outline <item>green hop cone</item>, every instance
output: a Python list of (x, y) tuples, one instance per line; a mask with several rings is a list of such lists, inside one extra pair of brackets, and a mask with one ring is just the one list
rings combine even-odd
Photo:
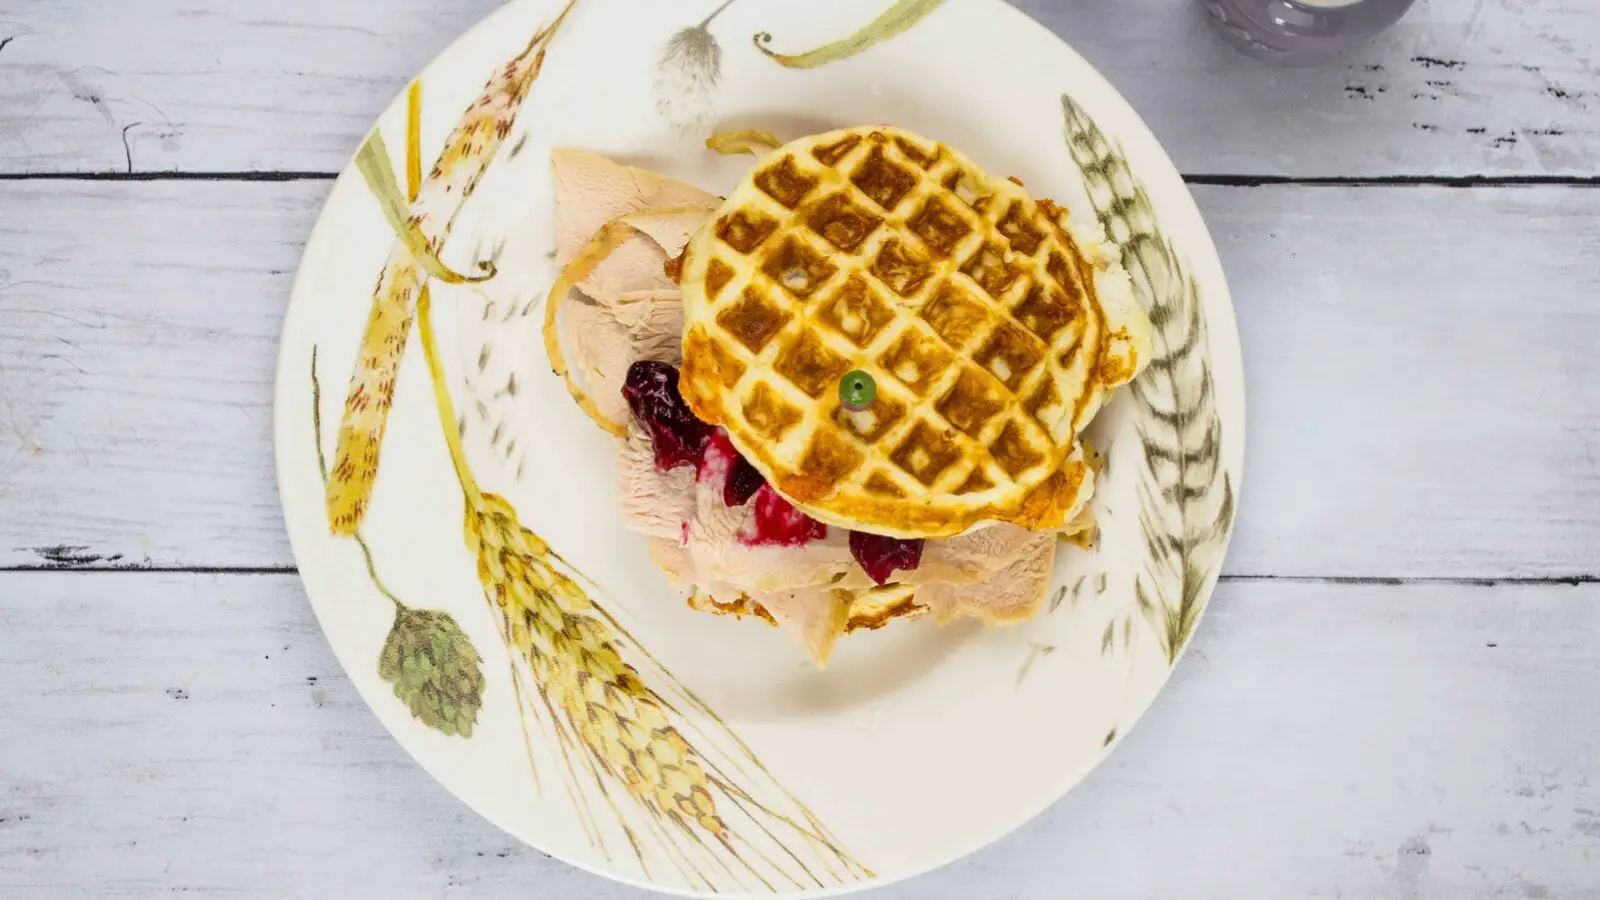
[(485, 681), (481, 668), (481, 658), (465, 634), (447, 612), (433, 610), (419, 610), (406, 608), (399, 611), (382, 651), (378, 666), (380, 677), (392, 684), (396, 695), (419, 721), (447, 735), (470, 736), (481, 705)]

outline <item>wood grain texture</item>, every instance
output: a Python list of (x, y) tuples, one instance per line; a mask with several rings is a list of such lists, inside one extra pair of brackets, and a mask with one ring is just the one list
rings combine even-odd
[(287, 553), (271, 464), (271, 386), (282, 314), (305, 237), (327, 184), (147, 185), (42, 184), (28, 182), (0, 188), (0, 413), (0, 545), (8, 562), (43, 562), (83, 555), (83, 544), (121, 562), (283, 561)]
[[(877, 895), (895, 900), (925, 897), (1126, 898), (1592, 898), (1600, 895), (1600, 735), (1586, 724), (1600, 720), (1600, 587), (1387, 587), (1256, 583), (1224, 585), (1173, 683), (1113, 757), (1043, 817), (971, 859)], [(0, 619), (12, 648), (0, 657), (0, 718), (11, 724), (10, 739), (0, 743), (0, 892), (10, 900), (156, 897), (178, 892), (205, 897), (550, 897), (631, 900), (647, 896), (588, 876), (522, 846), (471, 813), (408, 759), (365, 708), (331, 656), (294, 576), (0, 573)]]
[[(1530, 175), (1596, 176), (1600, 171), (1600, 27), (1590, 0), (1421, 0), (1400, 26), (1343, 60), (1312, 70), (1273, 70), (1236, 53), (1210, 31), (1193, 0), (1018, 0), (1017, 5), (1064, 37), (1128, 96), (1185, 172), (1299, 176)], [(342, 167), (379, 112), (417, 71), (459, 34), (500, 4), (498, 0), (281, 0), (268, 4), (225, 4), (203, 0), (142, 0), (138, 4), (65, 0), (0, 8), (0, 81), (0, 172), (336, 170)]]
[[(1352, 577), (1557, 578), (1600, 576), (1600, 306), (1600, 231), (1600, 191), (1549, 188), (1487, 189), (1278, 187), (1197, 189), (1231, 279), (1246, 355), (1249, 432), (1241, 515), (1227, 570), (1232, 574)], [(271, 459), (271, 389), (278, 331), (300, 249), (326, 189), (326, 184), (12, 183), (0, 185), (0, 566), (79, 564), (284, 568), (293, 564), (282, 530)]]
[[(1295, 897), (1600, 899), (1600, 584), (1465, 584), (1466, 579), (1600, 579), (1600, 190), (1278, 187), (1196, 189), (1231, 279), (1246, 354), (1249, 412), (1247, 472), (1230, 572), (1173, 683), (1109, 762), (1038, 820), (976, 856), (876, 897), (1282, 899)], [(0, 722), (0, 896), (25, 900), (198, 896), (636, 900), (649, 896), (587, 875), (529, 849), (482, 821), (415, 765), (373, 718), (338, 667), (293, 575), (0, 570)], [(300, 251), (329, 184), (315, 178), (277, 183), (0, 181), (0, 568), (206, 567), (272, 570), (292, 567), (273, 480), (271, 392), (279, 329)], [(1554, 177), (1600, 181), (1600, 14), (1592, 0), (1421, 0), (1400, 26), (1341, 62), (1311, 70), (1272, 70), (1236, 54), (1208, 31), (1193, 0), (1016, 0), (1088, 58), (1127, 96), (1187, 174), (1311, 178)], [(332, 172), (341, 168), (378, 113), (413, 74), (501, 0), (144, 0), (0, 4), (0, 174)]]

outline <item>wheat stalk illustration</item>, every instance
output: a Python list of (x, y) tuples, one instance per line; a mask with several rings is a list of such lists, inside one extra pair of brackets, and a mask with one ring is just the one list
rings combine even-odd
[[(1069, 150), (1080, 169), (1097, 216), (1109, 240), (1117, 244), (1139, 300), (1149, 314), (1153, 327), (1153, 357), (1146, 371), (1131, 385), (1140, 413), (1136, 420), (1146, 467), (1141, 483), (1141, 531), (1147, 552), (1147, 566), (1134, 585), (1137, 605), (1155, 630), (1170, 665), (1190, 639), (1206, 603), (1207, 587), (1220, 564), (1236, 510), (1231, 478), (1222, 461), (1222, 424), (1216, 406), (1200, 285), (1163, 231), (1143, 185), (1134, 176), (1123, 152), (1070, 97), (1063, 95), (1064, 132)], [(1109, 645), (1113, 635), (1109, 625), (1102, 647)]]
[(807, 52), (796, 54), (781, 54), (769, 49), (774, 36), (767, 32), (760, 32), (753, 36), (753, 42), (758, 50), (778, 64), (790, 68), (812, 68), (849, 58), (866, 51), (875, 45), (905, 32), (943, 4), (944, 0), (898, 0), (877, 17), (848, 36)]
[[(668, 673), (619, 621), (591, 598), (580, 574), (521, 522), (507, 499), (482, 489), (472, 471), (435, 337), (430, 286), (421, 283), (413, 310), (439, 420), (463, 499), (465, 546), (475, 561), (486, 604), (510, 655), (509, 672), (530, 769), (541, 791), (540, 756), (557, 758), (565, 771), (564, 785), (588, 840), (608, 860), (613, 858), (607, 835), (619, 836), (648, 878), (658, 866), (670, 866), (687, 885), (708, 891), (827, 887), (873, 876), (840, 846), (814, 815), (770, 775), (747, 746), (718, 720), (710, 708)], [(396, 690), (434, 674), (405, 664), (419, 654), (405, 647), (437, 647), (438, 622), (413, 619), (400, 633), (393, 661), (387, 644), (379, 672), (393, 672)], [(420, 81), (408, 95), (407, 193), (414, 209), (420, 200)], [(368, 179), (375, 193), (398, 192), (390, 176)], [(350, 532), (366, 548), (357, 522)], [(412, 633), (433, 626), (426, 641)]]
[[(406, 217), (377, 282), (354, 373), (349, 387), (325, 499), (332, 533), (350, 536), (359, 527), (369, 502), (401, 358), (411, 328), (416, 303), (431, 269), (413, 252), (419, 243), (426, 249), (422, 256), (438, 257), (463, 206), (472, 195), (513, 124), (517, 111), (540, 73), (550, 43), (577, 1), (571, 0), (556, 19), (535, 34), (522, 53), (494, 72), (481, 94), (457, 123), (425, 181), (412, 190)], [(362, 154), (381, 155), (381, 136), (374, 132)], [(420, 177), (420, 162), (408, 166), (408, 180)], [(387, 198), (379, 196), (380, 206), (392, 207)]]
[[(667, 674), (612, 616), (592, 600), (573, 569), (540, 538), (522, 525), (507, 499), (480, 489), (466, 456), (433, 333), (430, 294), (425, 288), (418, 302), (418, 330), (433, 386), (439, 419), (464, 497), (464, 537), (490, 608), (514, 657), (519, 708), (542, 724), (541, 734), (554, 738), (579, 815), (596, 846), (609, 856), (596, 808), (607, 810), (646, 874), (657, 852), (689, 883), (712, 891), (728, 883), (742, 888), (817, 887), (871, 874), (841, 849), (809, 812), (765, 773), (748, 749), (728, 732), (692, 739), (680, 726), (686, 708), (716, 723), (709, 709)], [(669, 683), (668, 695), (651, 688), (629, 657), (650, 669), (651, 681)], [(744, 785), (762, 783), (764, 798)], [(708, 746), (732, 740), (734, 749)]]
[[(379, 575), (373, 552), (360, 528), (352, 536), (362, 552), (367, 572), (377, 591), (394, 605), (396, 615), (379, 657), (378, 671), (381, 678), (390, 684), (395, 694), (418, 721), (445, 734), (471, 737), (479, 713), (486, 684), (478, 653), (450, 613), (442, 610), (416, 608), (404, 602)], [(311, 358), (312, 416), (318, 466), (325, 485), (328, 479), (328, 467), (322, 447), (321, 390), (317, 366), (318, 350), (313, 346)]]

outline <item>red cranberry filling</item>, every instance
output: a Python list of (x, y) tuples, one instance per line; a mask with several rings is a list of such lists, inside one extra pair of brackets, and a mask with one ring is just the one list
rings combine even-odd
[(815, 540), (824, 539), (827, 535), (827, 527), (799, 511), (768, 485), (764, 483), (755, 493), (755, 506), (752, 533), (741, 535), (741, 542), (754, 546), (800, 546)]
[(745, 504), (765, 482), (764, 478), (736, 449), (723, 429), (717, 428), (713, 432), (707, 445), (697, 475), (699, 481), (720, 486), (723, 502), (730, 507), (737, 507)]
[(736, 454), (724, 490), (724, 502), (730, 506), (741, 506), (748, 502), (766, 483), (765, 479), (753, 465), (741, 455)]
[(724, 430), (716, 427), (711, 433), (698, 464), (696, 476), (697, 483), (724, 485), (733, 461), (737, 454)]
[(924, 544), (922, 539), (905, 540), (852, 531), (849, 536), (849, 545), (853, 556), (870, 578), (878, 585), (886, 584), (895, 570), (914, 570), (919, 566)]
[[(799, 511), (771, 488), (751, 463), (737, 452), (727, 434), (696, 418), (680, 394), (678, 369), (666, 363), (640, 360), (630, 366), (622, 390), (634, 418), (650, 435), (657, 469), (666, 471), (685, 465), (696, 466), (698, 481), (722, 480), (722, 499), (726, 505), (737, 508), (755, 499), (751, 532), (739, 537), (746, 545), (771, 546), (798, 546), (827, 537), (827, 527)], [(901, 545), (916, 544), (912, 550), (901, 549), (890, 553), (863, 552), (856, 547), (857, 534), (851, 533), (852, 552), (875, 581), (882, 584), (896, 568), (914, 568), (920, 559), (921, 542), (892, 542)], [(689, 538), (689, 523), (684, 522), (684, 541)]]
[(641, 360), (634, 363), (629, 368), (622, 392), (634, 417), (650, 433), (656, 464), (659, 470), (667, 471), (683, 465), (698, 465), (713, 430), (694, 416), (679, 392), (677, 368), (665, 363)]

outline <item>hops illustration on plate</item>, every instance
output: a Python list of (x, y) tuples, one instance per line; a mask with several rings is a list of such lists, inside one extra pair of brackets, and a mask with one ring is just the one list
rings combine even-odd
[(379, 675), (393, 686), (395, 694), (419, 721), (445, 734), (470, 737), (481, 706), (485, 684), (480, 657), (468, 638), (450, 614), (439, 610), (423, 610), (401, 607), (381, 653), (378, 667)]

